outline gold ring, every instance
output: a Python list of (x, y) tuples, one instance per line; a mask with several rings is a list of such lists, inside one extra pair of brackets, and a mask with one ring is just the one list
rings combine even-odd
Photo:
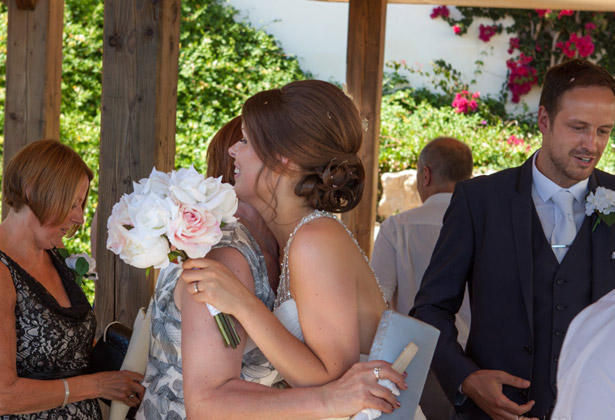
[(380, 380), (379, 373), (380, 369), (381, 368), (377, 367), (373, 369), (374, 375), (376, 376), (377, 380)]

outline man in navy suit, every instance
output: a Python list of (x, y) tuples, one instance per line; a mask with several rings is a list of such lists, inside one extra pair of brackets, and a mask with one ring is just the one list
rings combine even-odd
[[(445, 392), (454, 405), (459, 419), (493, 419), (549, 418), (556, 396), (555, 383), (558, 357), (568, 325), (577, 313), (615, 287), (615, 229), (601, 223), (592, 229), (597, 216), (585, 216), (585, 196), (599, 186), (615, 190), (615, 177), (595, 168), (606, 146), (615, 122), (615, 82), (610, 74), (598, 66), (579, 59), (563, 63), (550, 69), (546, 75), (538, 112), (538, 123), (542, 136), (542, 148), (520, 167), (458, 183), (444, 219), (444, 225), (410, 314), (437, 327), (441, 333), (432, 366)], [(469, 288), (472, 323), (465, 351), (458, 345), (455, 315), (461, 305), (466, 284)]]

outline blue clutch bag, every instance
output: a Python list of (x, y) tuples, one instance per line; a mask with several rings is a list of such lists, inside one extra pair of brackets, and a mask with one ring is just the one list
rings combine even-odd
[(411, 317), (396, 312), (392, 310), (385, 310), (382, 315), (369, 355), (369, 360), (384, 360), (391, 363), (395, 361), (407, 345), (411, 342), (418, 346), (418, 351), (406, 369), (408, 389), (401, 390), (398, 398), (402, 407), (389, 414), (382, 414), (381, 418), (405, 420), (413, 419), (422, 393), (440, 332), (435, 327)]

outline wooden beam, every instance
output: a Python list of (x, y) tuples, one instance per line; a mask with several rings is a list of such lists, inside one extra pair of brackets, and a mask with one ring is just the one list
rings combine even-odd
[[(424, 4), (437, 6), (442, 5), (472, 7), (505, 8), (532, 9), (545, 9), (562, 10), (566, 9), (592, 11), (615, 11), (615, 1), (611, 0), (388, 0), (388, 3), (395, 4)], [(315, 0), (317, 1), (340, 2), (348, 2), (348, 0)]]
[[(19, 9), (17, 0), (8, 0), (7, 60), (6, 65), (6, 91), (4, 133), (4, 154), (3, 159), (5, 166), (18, 150), (30, 142), (42, 138), (60, 138), (60, 110), (63, 18), (64, 0), (40, 0), (35, 10), (31, 11)], [(9, 210), (3, 205), (3, 216)]]
[(95, 309), (99, 327), (113, 320), (119, 320), (131, 326), (139, 307), (148, 305), (155, 283), (153, 270), (147, 278), (144, 270), (132, 269), (106, 249), (106, 222), (113, 205), (124, 193), (132, 192), (132, 182), (148, 176), (154, 166), (159, 170), (168, 171), (174, 167), (175, 135), (179, 42), (180, 0), (105, 0), (105, 22), (104, 29), (101, 136), (99, 202), (98, 213), (97, 259), (101, 281), (97, 282)]
[(342, 218), (353, 233), (364, 251), (370, 256), (373, 242), (373, 226), (375, 221), (377, 192), (380, 118), (384, 56), (386, 13), (386, 0), (350, 0), (349, 9), (348, 49), (347, 58), (347, 87), (367, 125), (360, 154), (366, 172), (365, 187), (362, 200), (354, 210), (344, 214)]

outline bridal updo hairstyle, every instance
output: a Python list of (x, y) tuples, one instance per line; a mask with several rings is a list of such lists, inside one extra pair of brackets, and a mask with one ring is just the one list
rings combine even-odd
[[(3, 194), (7, 204), (15, 211), (19, 211), (23, 206), (28, 206), (42, 225), (56, 225), (62, 223), (68, 215), (72, 206), (75, 193), (80, 181), (85, 175), (90, 182), (93, 177), (92, 172), (78, 154), (69, 147), (56, 140), (37, 140), (22, 148), (7, 164), (3, 181)], [(82, 204), (82, 208), (86, 208), (87, 194), (86, 198)]]
[(344, 92), (333, 84), (316, 80), (304, 80), (290, 83), (281, 88), (264, 91), (253, 96), (245, 102), (242, 112), (243, 127), (250, 139), (254, 151), (267, 167), (276, 170), (289, 171), (293, 169), (281, 166), (281, 158), (285, 157), (297, 166), (300, 178), (294, 189), (296, 196), (305, 197), (312, 208), (333, 212), (346, 212), (355, 207), (362, 197), (364, 181), (364, 169), (358, 154), (363, 138), (362, 120), (354, 103)]

